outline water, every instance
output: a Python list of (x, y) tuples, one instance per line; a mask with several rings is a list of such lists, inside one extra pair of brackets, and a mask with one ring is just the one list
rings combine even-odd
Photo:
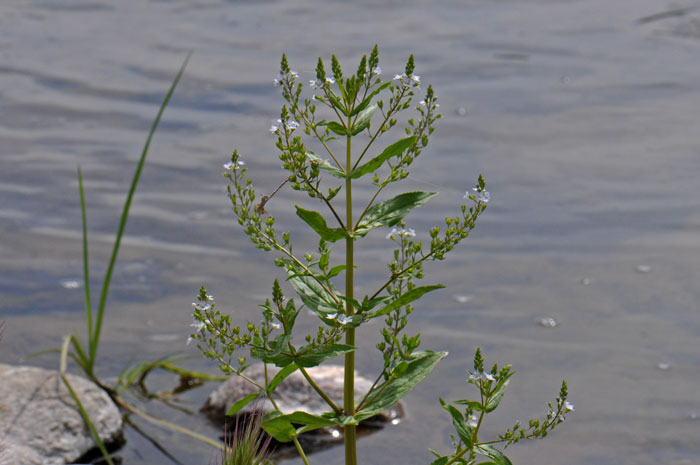
[[(414, 52), (422, 80), (436, 88), (444, 115), (429, 148), (416, 163), (410, 188), (441, 191), (429, 208), (409, 218), (420, 235), (451, 210), (483, 171), (492, 194), (490, 205), (472, 236), (446, 262), (428, 266), (428, 281), (448, 284), (448, 290), (431, 295), (418, 307), (411, 329), (422, 332), (425, 347), (450, 350), (450, 356), (407, 399), (408, 417), (398, 425), (361, 440), (360, 461), (373, 464), (429, 463), (429, 448), (447, 451), (451, 426), (436, 398), (461, 398), (473, 393), (463, 381), (475, 347), (482, 346), (488, 361), (511, 362), (518, 371), (501, 410), (487, 427), (489, 434), (543, 412), (566, 377), (576, 409), (570, 421), (545, 441), (509, 448), (514, 463), (621, 464), (693, 464), (700, 461), (699, 433), (700, 295), (700, 148), (696, 123), (700, 101), (699, 12), (692, 10), (638, 23), (640, 18), (686, 6), (648, 0), (372, 2), (270, 1), (70, 1), (57, 3), (25, 0), (0, 4), (0, 316), (7, 321), (0, 362), (16, 362), (35, 351), (59, 346), (62, 335), (82, 330), (82, 289), (64, 283), (81, 280), (80, 229), (76, 169), (79, 163), (85, 175), (94, 280), (102, 274), (132, 170), (160, 100), (188, 50), (195, 53), (155, 138), (135, 201), (111, 292), (100, 359), (101, 376), (114, 376), (131, 360), (151, 359), (178, 350), (197, 352), (184, 344), (190, 321), (190, 303), (202, 283), (242, 320), (253, 317), (276, 271), (264, 254), (252, 249), (233, 221), (220, 172), (232, 149), (238, 147), (260, 189), (271, 192), (281, 179), (267, 127), (278, 118), (280, 100), (272, 83), (283, 50), (303, 79), (312, 78), (316, 57), (334, 53), (353, 70), (360, 55), (379, 43), (385, 75), (400, 71), (407, 55)], [(185, 463), (206, 463), (213, 454), (208, 448), (134, 420), (161, 440)], [(377, 255), (387, 252), (381, 231), (359, 253), (361, 288), (385, 273)], [(128, 465), (170, 462), (149, 443), (131, 431), (122, 455)], [(197, 416), (192, 419), (152, 401), (141, 401), (145, 409), (214, 436), (216, 432)], [(268, 208), (299, 237), (303, 231), (280, 202)], [(359, 351), (358, 368), (373, 374), (379, 367), (373, 350)], [(340, 464), (342, 451), (334, 448), (312, 457), (315, 463)], [(185, 404), (195, 411), (206, 395), (206, 388), (184, 395)], [(172, 376), (154, 376), (152, 388), (173, 388)], [(45, 355), (31, 362), (57, 368), (57, 358)], [(191, 368), (215, 371), (206, 361), (192, 361)], [(377, 339), (371, 327), (359, 334), (362, 341)], [(557, 327), (539, 325), (551, 317)]]

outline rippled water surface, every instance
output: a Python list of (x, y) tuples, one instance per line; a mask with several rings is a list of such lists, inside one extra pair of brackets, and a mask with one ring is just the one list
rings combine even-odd
[[(509, 448), (514, 463), (650, 465), (700, 463), (700, 285), (700, 61), (700, 10), (649, 0), (386, 1), (328, 2), (309, 0), (265, 1), (41, 1), (21, 0), (0, 2), (0, 319), (7, 320), (0, 353), (1, 362), (18, 362), (32, 352), (59, 346), (62, 335), (83, 330), (81, 275), (81, 250), (76, 168), (80, 163), (86, 180), (93, 277), (102, 274), (131, 173), (157, 107), (188, 50), (195, 53), (158, 131), (134, 203), (111, 292), (100, 361), (101, 377), (114, 377), (129, 361), (151, 359), (176, 351), (197, 352), (185, 345), (193, 297), (202, 283), (241, 321), (254, 318), (277, 270), (263, 253), (252, 249), (233, 221), (220, 172), (233, 148), (239, 149), (261, 191), (271, 191), (282, 179), (268, 127), (278, 118), (280, 99), (272, 84), (282, 51), (305, 80), (313, 77), (316, 58), (334, 53), (353, 70), (360, 56), (378, 42), (385, 74), (400, 72), (408, 53), (415, 53), (418, 74), (438, 92), (444, 116), (427, 151), (417, 160), (409, 188), (441, 191), (431, 205), (408, 218), (424, 240), (430, 225), (450, 214), (480, 172), (486, 177), (493, 200), (472, 236), (445, 262), (428, 266), (428, 282), (444, 282), (449, 288), (426, 298), (416, 312), (410, 329), (422, 332), (425, 347), (450, 350), (450, 355), (407, 400), (408, 416), (402, 423), (361, 440), (360, 461), (368, 464), (429, 463), (429, 448), (448, 451), (451, 425), (436, 399), (473, 395), (463, 380), (475, 347), (482, 346), (488, 361), (509, 362), (518, 370), (502, 408), (487, 428), (489, 434), (543, 412), (566, 377), (577, 413), (547, 440)], [(360, 288), (384, 276), (388, 247), (380, 230), (358, 252)], [(214, 453), (204, 446), (137, 421), (185, 463), (207, 463)], [(132, 430), (121, 455), (127, 465), (172, 463)], [(360, 331), (359, 370), (371, 374), (380, 368), (373, 346), (377, 327)], [(304, 200), (287, 193), (269, 208), (302, 243), (309, 242), (286, 205)], [(215, 436), (207, 422), (143, 400), (144, 409)], [(340, 448), (313, 455), (314, 463), (341, 464)], [(208, 387), (184, 395), (185, 405), (196, 411)], [(165, 374), (152, 379), (153, 387), (172, 387), (173, 379)], [(58, 366), (52, 354), (31, 361), (49, 368)], [(212, 364), (195, 360), (189, 366), (214, 372)]]

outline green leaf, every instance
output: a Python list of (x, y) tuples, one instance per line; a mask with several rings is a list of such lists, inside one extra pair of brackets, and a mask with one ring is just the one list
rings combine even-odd
[(372, 117), (373, 113), (377, 110), (378, 106), (375, 104), (368, 107), (364, 110), (359, 113), (357, 118), (353, 126), (352, 131), (353, 136), (358, 134), (368, 127)]
[[(294, 274), (294, 271), (289, 271), (288, 281), (299, 296), (304, 304), (313, 312), (325, 319), (328, 313), (337, 313), (339, 307), (328, 293), (315, 278), (306, 274)], [(330, 282), (325, 284), (334, 292), (334, 288)]]
[(508, 379), (504, 377), (500, 379), (486, 405), (485, 411), (488, 413), (496, 409), (498, 406), (502, 398), (509, 383)]
[(339, 344), (332, 344), (327, 351), (319, 352), (311, 352), (293, 357), (294, 363), (300, 367), (309, 368), (317, 366), (326, 360), (354, 351), (356, 349), (353, 345)]
[(350, 177), (354, 179), (358, 178), (364, 175), (376, 171), (387, 160), (393, 157), (401, 155), (403, 152), (414, 144), (416, 140), (416, 136), (412, 136), (400, 140), (390, 145), (379, 155), (362, 165), (353, 170), (350, 174)]
[(467, 405), (468, 406), (474, 410), (480, 411), (484, 410), (484, 406), (480, 402), (467, 400), (464, 399), (462, 400), (453, 401), (457, 404), (463, 405)]
[(348, 116), (348, 113), (346, 109), (344, 104), (343, 104), (338, 96), (332, 90), (328, 92), (328, 97), (333, 106), (338, 109), (344, 114), (342, 115)]
[(393, 405), (407, 394), (426, 377), (427, 377), (440, 360), (446, 356), (448, 352), (419, 351), (414, 354), (416, 358), (408, 362), (408, 366), (404, 375), (400, 378), (391, 378), (383, 383), (375, 387), (369, 395), (370, 402), (354, 415), (357, 420), (361, 421), (379, 413), (385, 410)]
[(313, 153), (308, 151), (305, 156), (313, 163), (318, 163), (320, 168), (333, 176), (342, 179), (346, 179), (345, 172), (333, 166), (326, 160), (322, 159)]
[(496, 465), (512, 465), (512, 462), (499, 450), (489, 445), (476, 445), (473, 450), (488, 457), (494, 461)]
[(330, 242), (334, 242), (347, 237), (347, 231), (342, 228), (332, 228), (328, 227), (326, 221), (321, 214), (315, 211), (306, 210), (296, 205), (296, 214), (304, 221), (322, 238)]
[(339, 135), (343, 136), (348, 134), (348, 133), (345, 127), (338, 123), (333, 121), (327, 123), (327, 127), (333, 132), (338, 135)]
[[(278, 412), (272, 412), (272, 414), (267, 415), (263, 423), (263, 427), (268, 434), (278, 441), (283, 442), (288, 442), (294, 439), (298, 435), (305, 432), (324, 427), (336, 425), (338, 423), (329, 417), (331, 416), (320, 416), (314, 415), (301, 411), (297, 411), (290, 414), (283, 415)], [(300, 428), (296, 428), (294, 425), (304, 425)]]
[(428, 292), (445, 287), (444, 285), (430, 285), (428, 286), (421, 286), (408, 291), (392, 302), (388, 305), (378, 310), (368, 314), (368, 318), (374, 318), (385, 315), (409, 303), (418, 299)]
[(275, 375), (266, 388), (266, 391), (269, 393), (273, 392), (276, 387), (285, 379), (295, 371), (299, 368), (296, 364), (290, 364), (282, 369)]
[(444, 465), (449, 461), (449, 457), (448, 456), (444, 456), (437, 459), (430, 463), (430, 465)]
[(389, 200), (374, 205), (369, 208), (355, 230), (355, 235), (361, 237), (365, 235), (372, 229), (386, 226), (390, 227), (399, 223), (411, 210), (424, 204), (431, 198), (438, 194), (433, 192), (409, 192), (397, 196)]
[(452, 418), (454, 426), (461, 440), (467, 447), (471, 447), (473, 436), (473, 428), (469, 426), (463, 414), (455, 407), (447, 403), (442, 399), (439, 400), (443, 408), (448, 411)]
[(235, 415), (244, 407), (252, 401), (257, 398), (261, 395), (265, 393), (265, 391), (261, 390), (250, 394), (246, 396), (238, 401), (227, 411), (226, 415), (231, 416)]
[(372, 98), (377, 95), (377, 94), (391, 85), (391, 81), (382, 84), (379, 88), (376, 89), (370, 94), (356, 107), (352, 111), (349, 116), (353, 116), (365, 109), (371, 102)]
[(332, 267), (327, 276), (329, 278), (331, 278), (337, 275), (344, 270), (345, 270), (346, 266), (347, 265), (339, 265)]

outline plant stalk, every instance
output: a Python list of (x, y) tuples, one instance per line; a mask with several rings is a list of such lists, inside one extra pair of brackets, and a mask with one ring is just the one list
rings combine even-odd
[[(352, 213), (352, 178), (346, 177), (346, 224), (348, 235), (346, 242), (346, 282), (345, 295), (350, 299), (354, 298), (354, 247)], [(355, 414), (354, 394), (355, 351), (345, 353), (344, 380), (344, 409), (346, 416)], [(356, 425), (347, 425), (344, 429), (344, 436), (346, 465), (357, 465), (356, 439)], [(349, 173), (352, 164), (351, 153), (351, 135), (348, 133), (346, 147), (346, 169)], [(346, 345), (355, 346), (355, 328), (347, 328), (346, 333)], [(354, 315), (354, 309), (350, 301), (346, 301), (346, 316)], [(348, 127), (351, 127), (350, 119), (348, 119)]]

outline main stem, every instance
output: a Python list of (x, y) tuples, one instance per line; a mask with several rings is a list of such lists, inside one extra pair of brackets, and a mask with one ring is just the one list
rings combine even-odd
[[(354, 240), (351, 236), (353, 231), (352, 208), (352, 186), (351, 179), (348, 175), (346, 182), (346, 227), (349, 234), (346, 240), (346, 282), (345, 295), (350, 299), (354, 298)], [(346, 416), (355, 414), (354, 394), (355, 352), (351, 351), (345, 354), (344, 381), (344, 409)], [(347, 425), (344, 429), (345, 453), (346, 465), (357, 465), (356, 436), (356, 425)], [(346, 147), (346, 169), (349, 173), (352, 166), (351, 151), (351, 137), (348, 133)], [(348, 328), (346, 332), (346, 345), (355, 346), (355, 328)], [(354, 308), (346, 299), (346, 315), (354, 315)], [(348, 119), (348, 128), (352, 126), (349, 117)]]

